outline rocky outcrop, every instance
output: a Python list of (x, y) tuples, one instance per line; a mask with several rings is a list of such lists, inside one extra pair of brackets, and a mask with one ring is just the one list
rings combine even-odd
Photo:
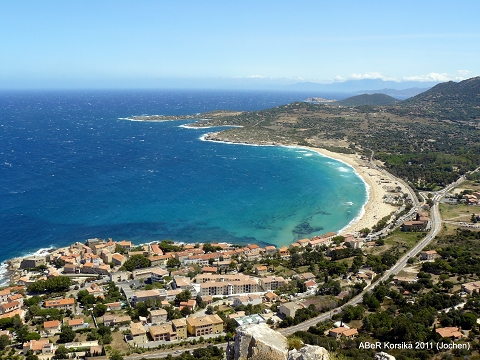
[(265, 324), (257, 324), (253, 325), (247, 325), (237, 328), (235, 340), (227, 349), (227, 359), (230, 360), (329, 360), (329, 353), (322, 347), (306, 345), (299, 350), (288, 351), (287, 339), (281, 334), (271, 329)]
[(317, 346), (306, 345), (299, 350), (293, 350), (289, 352), (288, 360), (329, 360), (329, 353), (325, 348)]
[(271, 329), (265, 324), (255, 324), (242, 326), (236, 329), (236, 334), (234, 344), (228, 351), (228, 359), (233, 360), (287, 360), (288, 352), (287, 342), (285, 337), (279, 333)]

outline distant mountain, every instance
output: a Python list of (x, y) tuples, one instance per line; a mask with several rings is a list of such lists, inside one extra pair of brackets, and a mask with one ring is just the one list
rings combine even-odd
[(408, 98), (419, 94), (430, 89), (430, 87), (426, 87), (422, 88), (415, 87), (413, 88), (409, 88), (401, 90), (385, 88), (377, 90), (371, 90), (359, 91), (356, 93), (361, 94), (372, 94), (379, 93), (391, 96), (395, 98), (400, 100), (404, 100)]
[(388, 95), (376, 93), (377, 94), (364, 94), (351, 97), (338, 101), (334, 103), (335, 105), (350, 106), (356, 106), (369, 105), (373, 106), (390, 105), (394, 105), (400, 103), (400, 101)]
[[(351, 93), (356, 93), (360, 92), (364, 93), (369, 92), (374, 92), (379, 93), (383, 92), (381, 89), (404, 90), (414, 88), (427, 89), (437, 84), (437, 82), (429, 82), (407, 81), (403, 82), (387, 81), (379, 79), (365, 79), (361, 80), (349, 80), (342, 82), (337, 82), (329, 84), (323, 84), (311, 82), (305, 82), (288, 85), (289, 88), (293, 90), (304, 91), (315, 91)], [(367, 89), (379, 89), (377, 90), (371, 90), (367, 91)]]
[(428, 90), (409, 99), (404, 101), (402, 105), (410, 107), (416, 107), (442, 119), (457, 120), (465, 120), (480, 119), (480, 77), (475, 77), (457, 83), (452, 81), (439, 84)]

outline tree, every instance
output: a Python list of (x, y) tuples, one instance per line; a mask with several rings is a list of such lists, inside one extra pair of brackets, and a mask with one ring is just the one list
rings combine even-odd
[(175, 300), (177, 303), (181, 302), (185, 302), (189, 300), (191, 297), (191, 293), (189, 290), (185, 290), (180, 293), (181, 294), (176, 295)]
[(76, 334), (69, 325), (62, 325), (60, 335), (58, 341), (58, 343), (65, 343), (72, 342), (75, 338)]
[(123, 356), (121, 354), (118, 350), (114, 349), (111, 353), (109, 357), (109, 360), (124, 360)]
[(168, 258), (166, 266), (169, 268), (175, 268), (180, 266), (181, 264), (182, 263), (178, 260), (174, 258)]
[(149, 267), (150, 265), (150, 260), (144, 256), (142, 255), (133, 255), (123, 264), (122, 268), (123, 268), (128, 271), (132, 271), (136, 269), (145, 268)]
[(54, 359), (67, 359), (69, 358), (69, 354), (68, 350), (64, 345), (60, 345), (55, 352)]
[(68, 349), (63, 345), (59, 345), (59, 346), (55, 352), (55, 356), (52, 358), (57, 359), (67, 359), (71, 358), (71, 355)]
[(7, 335), (0, 335), (0, 350), (4, 350), (11, 342), (9, 336)]
[(24, 358), (27, 360), (38, 360), (38, 356), (34, 354), (32, 350), (29, 350), (27, 353), (26, 357)]
[(94, 307), (93, 312), (94, 316), (99, 317), (103, 316), (107, 310), (109, 308), (104, 304), (98, 304)]

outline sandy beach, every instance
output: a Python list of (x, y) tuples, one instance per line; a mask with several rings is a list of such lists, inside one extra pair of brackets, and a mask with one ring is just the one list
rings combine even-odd
[(343, 162), (352, 166), (355, 170), (363, 179), (368, 186), (369, 199), (364, 208), (364, 212), (362, 216), (342, 230), (340, 234), (353, 234), (364, 228), (371, 228), (382, 218), (390, 214), (397, 209), (397, 207), (383, 202), (383, 196), (389, 193), (385, 190), (386, 186), (397, 186), (384, 174), (378, 170), (374, 169), (367, 160), (362, 160), (360, 155), (335, 153), (324, 149), (310, 147), (309, 149), (324, 155)]

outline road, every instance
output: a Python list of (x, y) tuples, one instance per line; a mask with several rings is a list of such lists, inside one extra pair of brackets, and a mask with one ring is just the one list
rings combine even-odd
[[(199, 348), (203, 348), (209, 345), (205, 344), (201, 344), (197, 345), (188, 345), (187, 348), (182, 349), (170, 350), (159, 350), (142, 354), (126, 356), (123, 358), (126, 360), (137, 360), (144, 359), (161, 358), (169, 356), (167, 355), (177, 356), (186, 351), (190, 351)], [(221, 348), (225, 351), (227, 347), (228, 343), (223, 343), (219, 344), (212, 345)]]
[[(451, 190), (465, 181), (467, 177), (463, 176), (455, 182), (450, 184), (440, 191), (433, 193), (433, 205), (431, 209), (431, 228), (428, 234), (424, 238), (405, 254), (400, 259), (394, 266), (389, 269), (376, 281), (367, 286), (363, 291), (338, 308), (333, 309), (316, 317), (291, 327), (279, 329), (278, 331), (285, 336), (290, 335), (297, 331), (304, 331), (320, 322), (331, 319), (333, 315), (341, 312), (344, 307), (351, 305), (357, 305), (363, 301), (363, 296), (367, 291), (371, 291), (382, 282), (386, 280), (391, 276), (397, 275), (406, 265), (409, 258), (414, 257), (435, 238), (441, 229), (442, 221), (439, 210), (439, 204), (442, 198)], [(128, 360), (138, 360), (142, 358), (152, 358), (165, 357), (170, 354), (177, 355), (179, 353), (173, 350), (171, 351), (161, 351), (153, 353), (124, 357)], [(403, 184), (413, 196), (414, 208), (419, 208), (420, 204), (415, 194), (411, 188), (402, 181)], [(225, 350), (227, 346), (227, 343), (215, 345)], [(187, 350), (205, 346), (204, 344), (199, 346), (190, 346)], [(387, 172), (382, 170), (388, 176), (393, 178), (393, 176)], [(480, 168), (478, 168), (472, 172), (480, 171)]]

